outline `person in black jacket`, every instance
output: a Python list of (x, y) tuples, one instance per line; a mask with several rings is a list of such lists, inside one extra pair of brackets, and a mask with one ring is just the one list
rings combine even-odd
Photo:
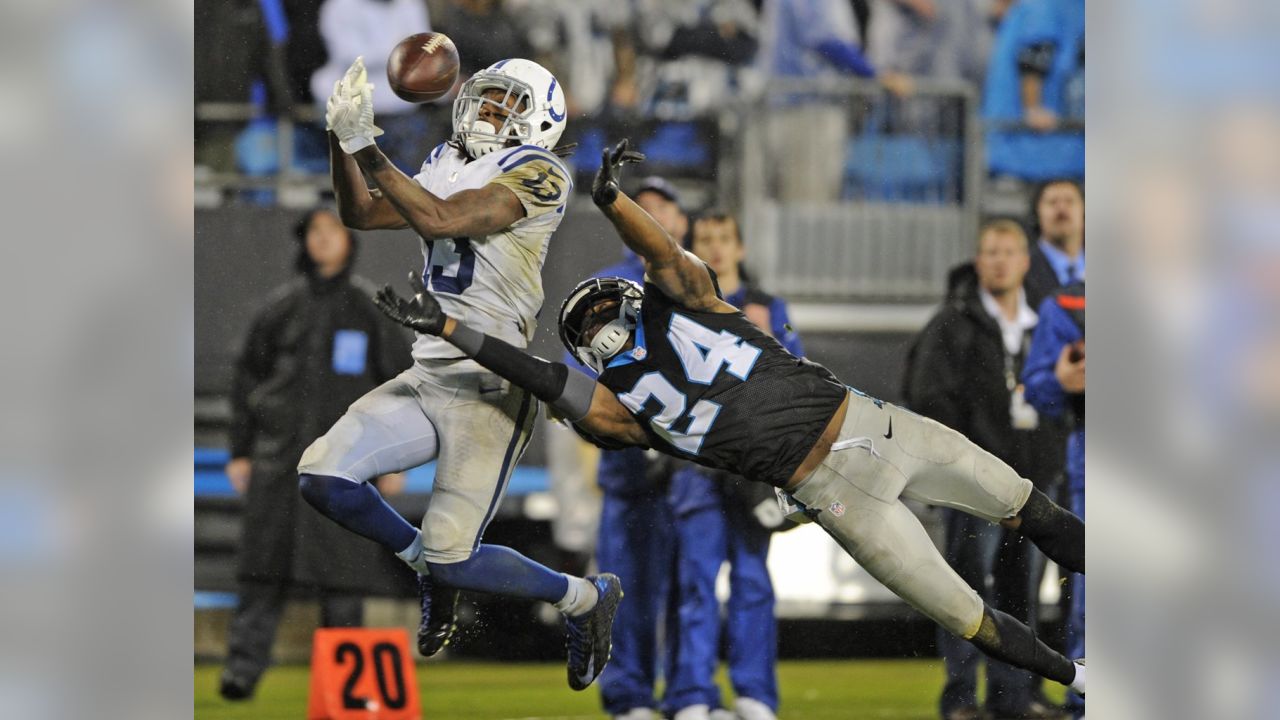
[[(357, 626), (362, 623), (362, 595), (375, 581), (376, 573), (406, 573), (401, 564), (387, 559), (375, 542), (353, 537), (302, 501), (298, 491), (295, 467), (304, 449), (364, 393), (398, 374), (409, 362), (409, 342), (405, 333), (377, 312), (369, 282), (350, 274), (357, 241), (331, 210), (310, 211), (297, 226), (299, 277), (275, 290), (254, 320), (236, 368), (232, 391), (231, 459), (225, 470), (235, 490), (245, 498), (238, 572), (241, 596), (229, 629), (227, 662), (221, 678), (220, 693), (227, 699), (249, 698), (269, 661), (271, 646), (290, 588), (299, 587), (319, 593), (323, 626)], [(381, 492), (395, 492), (403, 483), (403, 476), (384, 476)]]
[[(1061, 473), (1064, 431), (1055, 423), (1042, 421), (1026, 402), (1018, 379), (1037, 317), (1027, 302), (1022, 283), (1030, 265), (1027, 237), (1013, 220), (996, 220), (982, 227), (972, 276), (961, 276), (940, 310), (921, 333), (906, 383), (912, 409), (955, 429), (1032, 481), (1041, 492), (1047, 492)], [(993, 605), (1034, 626), (1036, 590), (1044, 561), (1017, 535), (961, 512), (947, 509), (947, 560), (970, 585), (983, 592), (988, 574), (995, 574)], [(947, 681), (940, 703), (943, 718), (960, 720), (984, 717), (976, 705), (976, 673), (979, 654), (972, 646), (942, 632), (938, 643), (947, 668)], [(1059, 717), (1058, 712), (1034, 698), (1032, 674), (988, 659), (988, 710), (997, 718)]]

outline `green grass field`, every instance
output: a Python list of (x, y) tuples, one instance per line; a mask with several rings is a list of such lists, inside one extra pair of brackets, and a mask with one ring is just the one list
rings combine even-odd
[[(787, 661), (779, 664), (782, 703), (781, 720), (867, 719), (930, 720), (937, 717), (936, 703), (942, 682), (942, 668), (939, 660), (845, 660), (837, 661)], [(598, 692), (594, 687), (578, 694), (567, 687), (563, 664), (503, 664), (448, 661), (417, 666), (423, 720), (492, 720), (505, 719), (582, 720), (606, 717), (600, 709)], [(298, 666), (275, 667), (267, 673), (252, 702), (234, 704), (223, 701), (217, 694), (218, 666), (196, 666), (194, 707), (196, 720), (300, 720), (304, 717), (308, 694), (309, 669)], [(726, 701), (732, 697), (722, 669), (719, 679)]]

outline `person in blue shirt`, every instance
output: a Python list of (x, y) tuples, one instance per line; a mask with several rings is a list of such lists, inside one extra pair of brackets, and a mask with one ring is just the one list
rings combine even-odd
[(1038, 238), (1031, 248), (1031, 265), (1024, 282), (1028, 305), (1035, 308), (1057, 289), (1085, 279), (1085, 201), (1082, 188), (1076, 181), (1064, 178), (1055, 178), (1040, 185), (1032, 197), (1031, 216), (1033, 220), (1033, 236)]
[[(672, 661), (659, 658), (659, 624), (665, 616), (668, 628), (674, 626), (673, 612), (669, 612), (669, 591), (674, 575), (676, 545), (670, 507), (667, 498), (670, 465), (664, 457), (651, 458), (643, 448), (632, 447), (620, 450), (602, 451), (596, 479), (602, 493), (601, 515), (595, 556), (601, 572), (618, 574), (626, 588), (626, 601), (620, 604), (614, 621), (612, 659), (599, 680), (603, 708), (613, 717), (628, 720), (656, 720), (654, 690), (660, 661), (667, 668)], [(659, 177), (642, 179), (634, 199), (674, 237), (683, 237), (688, 232), (688, 217), (681, 208), (677, 189)], [(643, 284), (644, 264), (638, 256), (626, 249), (623, 261), (594, 273), (598, 277), (621, 277)], [(583, 367), (567, 353), (565, 363)]]
[[(782, 518), (767, 513), (777, 507), (770, 488), (684, 462), (672, 477), (671, 499), (679, 545), (679, 610), (676, 667), (663, 703), (677, 720), (705, 720), (721, 704), (720, 693), (714, 681), (722, 633), (720, 610), (715, 591), (716, 579), (723, 562), (730, 562), (728, 613), (723, 632), (727, 640), (729, 675), (737, 698), (734, 717), (750, 720), (773, 720), (777, 709), (775, 596), (766, 563), (771, 534)], [(689, 248), (712, 268), (725, 300), (742, 309), (751, 321), (774, 336), (792, 355), (803, 356), (800, 339), (789, 326), (786, 303), (749, 285), (740, 268), (746, 252), (735, 219), (724, 212), (710, 211), (695, 222)]]
[[(1022, 376), (1027, 401), (1043, 415), (1051, 417), (1067, 416), (1072, 430), (1068, 439), (1066, 470), (1071, 511), (1083, 519), (1085, 510), (1085, 285), (1079, 281), (1061, 289), (1040, 304), (1039, 323), (1034, 333)], [(1071, 605), (1067, 620), (1067, 656), (1083, 657), (1085, 630), (1085, 588), (1083, 575), (1073, 574), (1071, 578)], [(1067, 705), (1075, 718), (1083, 717), (1083, 697), (1069, 692)]]
[(1022, 0), (1009, 9), (998, 28), (989, 61), (982, 111), (983, 119), (988, 128), (986, 142), (989, 172), (995, 176), (1009, 176), (1034, 183), (1057, 177), (1084, 178), (1084, 133), (1079, 129), (1070, 130), (1061, 128), (1064, 121), (1084, 122), (1084, 0)]

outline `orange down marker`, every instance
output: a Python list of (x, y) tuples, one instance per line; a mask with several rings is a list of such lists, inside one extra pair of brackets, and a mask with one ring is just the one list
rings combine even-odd
[(326, 628), (314, 633), (307, 720), (420, 720), (421, 716), (414, 661), (409, 649), (407, 634), (402, 628), (384, 629), (360, 628)]

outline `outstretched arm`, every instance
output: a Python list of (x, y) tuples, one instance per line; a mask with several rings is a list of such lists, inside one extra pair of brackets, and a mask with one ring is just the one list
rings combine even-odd
[[(410, 226), (424, 238), (483, 237), (509, 226), (525, 216), (525, 208), (511, 189), (492, 183), (480, 189), (463, 191), (442, 199), (432, 194), (393, 165), (376, 145), (374, 139), (383, 132), (374, 125), (372, 90), (361, 57), (357, 59), (336, 85), (327, 105), (326, 122), (331, 132), (331, 171), (344, 222), (358, 228), (375, 229)], [(374, 196), (363, 183), (362, 169), (379, 188), (382, 197)]]
[(396, 167), (375, 144), (356, 151), (353, 157), (360, 168), (366, 172), (382, 192), (385, 200), (418, 234), (425, 238), (484, 237), (509, 226), (525, 216), (525, 210), (514, 192), (500, 184), (492, 183), (478, 189), (461, 191), (444, 200), (432, 194)]
[(332, 183), (340, 217), (344, 225), (359, 230), (397, 229), (409, 226), (392, 204), (379, 191), (376, 195), (369, 190), (359, 166), (353, 157), (342, 150), (336, 135), (328, 132)]
[(683, 248), (649, 215), (619, 189), (619, 175), (624, 163), (643, 161), (643, 154), (628, 149), (628, 140), (624, 139), (611, 150), (606, 149), (592, 189), (593, 200), (612, 223), (625, 244), (642, 258), (648, 278), (669, 296), (689, 308), (729, 313), (737, 312), (736, 308), (716, 296), (715, 288), (705, 264)]
[(508, 344), (466, 326), (445, 314), (437, 301), (425, 288), (416, 272), (411, 272), (409, 278), (416, 294), (412, 300), (401, 299), (387, 285), (376, 295), (375, 302), (382, 311), (397, 322), (422, 333), (442, 337), (485, 367), (528, 391), (551, 406), (559, 415), (593, 435), (617, 439), (627, 444), (647, 446), (648, 441), (640, 425), (611, 392), (588, 376), (561, 363), (542, 360)]

